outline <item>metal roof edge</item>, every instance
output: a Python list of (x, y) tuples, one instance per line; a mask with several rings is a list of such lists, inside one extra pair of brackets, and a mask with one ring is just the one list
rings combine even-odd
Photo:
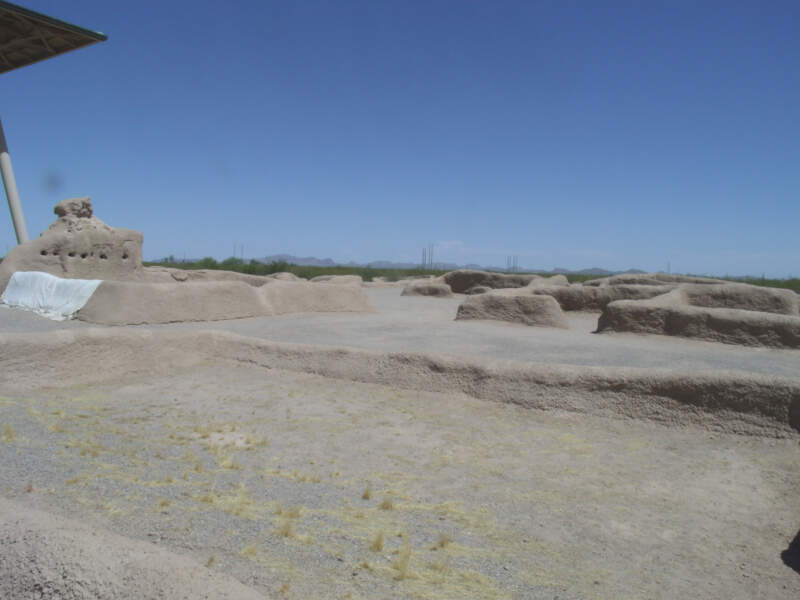
[(109, 37), (101, 32), (97, 32), (74, 25), (8, 2), (0, 0), (0, 9), (5, 9), (15, 12), (24, 16), (47, 24), (62, 29), (87, 36), (97, 41), (106, 41)]

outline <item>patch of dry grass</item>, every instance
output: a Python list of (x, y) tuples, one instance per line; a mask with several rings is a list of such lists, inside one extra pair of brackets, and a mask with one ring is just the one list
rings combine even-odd
[(296, 537), (296, 534), (292, 526), (291, 521), (287, 519), (281, 525), (278, 529), (277, 532), (281, 537), (290, 538)]
[(383, 531), (380, 531), (373, 540), (370, 545), (370, 550), (373, 552), (381, 552), (384, 547), (384, 536)]
[(411, 555), (411, 551), (410, 542), (406, 536), (393, 566), (398, 571), (394, 578), (397, 580), (403, 580), (408, 578), (412, 575), (409, 570), (409, 566)]
[(436, 543), (429, 548), (433, 551), (440, 549), (444, 549), (446, 546), (452, 542), (452, 538), (451, 538), (446, 534), (440, 533)]
[(17, 438), (17, 432), (9, 425), (5, 425), (3, 429), (2, 434), (0, 438), (3, 442), (9, 443), (13, 441)]

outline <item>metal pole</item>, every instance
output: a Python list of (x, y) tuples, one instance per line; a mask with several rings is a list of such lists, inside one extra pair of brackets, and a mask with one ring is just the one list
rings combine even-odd
[(18, 244), (27, 242), (29, 239), (19, 197), (10, 157), (7, 146), (1, 120), (0, 121), (0, 169), (12, 219)]

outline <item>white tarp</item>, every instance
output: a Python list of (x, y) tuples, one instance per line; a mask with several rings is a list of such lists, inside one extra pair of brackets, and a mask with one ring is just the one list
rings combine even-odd
[(3, 304), (32, 311), (54, 320), (63, 320), (71, 317), (86, 304), (102, 280), (70, 279), (61, 278), (42, 272), (14, 272), (0, 300)]

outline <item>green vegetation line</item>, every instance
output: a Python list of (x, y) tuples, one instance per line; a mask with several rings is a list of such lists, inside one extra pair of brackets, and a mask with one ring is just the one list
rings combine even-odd
[[(408, 277), (439, 276), (449, 271), (444, 270), (416, 268), (408, 269), (375, 268), (367, 266), (304, 266), (283, 262), (262, 263), (255, 260), (246, 261), (242, 259), (231, 257), (219, 262), (210, 256), (199, 261), (191, 262), (179, 262), (166, 260), (161, 262), (145, 262), (145, 266), (159, 266), (189, 270), (204, 269), (218, 269), (263, 276), (279, 272), (289, 272), (306, 279), (322, 275), (360, 275), (364, 281), (371, 281), (377, 277), (382, 277), (389, 281), (395, 281)], [(721, 279), (761, 286), (790, 289), (800, 293), (800, 278), (776, 279), (749, 277), (719, 277)], [(585, 281), (599, 278), (595, 275), (566, 274), (567, 279), (572, 283)], [(553, 273), (533, 272), (545, 276), (549, 276)]]

